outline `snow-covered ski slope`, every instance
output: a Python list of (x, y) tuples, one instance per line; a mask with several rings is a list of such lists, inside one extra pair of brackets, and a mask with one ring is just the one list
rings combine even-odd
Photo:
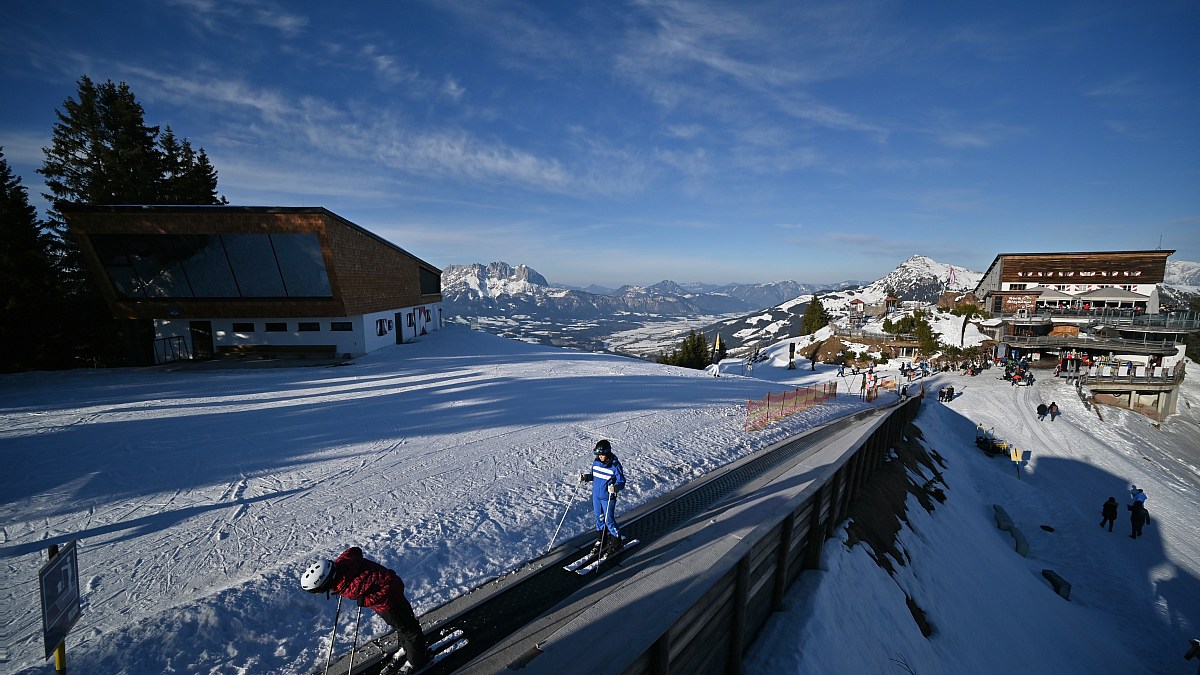
[[(908, 501), (909, 525), (898, 537), (907, 559), (892, 581), (869, 557), (864, 546), (826, 545), (820, 571), (801, 578), (789, 594), (789, 608), (766, 629), (746, 662), (746, 673), (911, 672), (929, 675), (967, 673), (1192, 673), (1197, 665), (1183, 662), (1189, 640), (1200, 632), (1200, 382), (1186, 381), (1180, 411), (1159, 429), (1137, 413), (1104, 407), (1089, 411), (1068, 382), (1044, 376), (1031, 387), (1013, 387), (994, 369), (977, 376), (937, 375), (933, 387), (955, 386), (955, 400), (944, 404), (929, 396), (916, 422), (927, 446), (944, 457), (948, 500), (929, 514), (911, 496)], [(1008, 458), (987, 456), (973, 445), (977, 423), (1032, 455), (1020, 478)], [(1152, 520), (1139, 540), (1130, 540), (1129, 485), (1145, 488)], [(1001, 505), (1031, 544), (1028, 559), (1017, 555), (1011, 535), (995, 527), (992, 504)], [(1111, 495), (1123, 506), (1112, 534), (1100, 527), (1102, 504)], [(1072, 584), (1069, 602), (1056, 595), (1040, 571), (1052, 569)], [(906, 606), (906, 594), (923, 610), (935, 633), (925, 640)], [(1064, 412), (1057, 420), (1037, 421), (1036, 405), (1054, 401)], [(846, 541), (844, 528), (834, 539)]]
[[(597, 439), (610, 438), (629, 474), (626, 509), (817, 423), (860, 409), (865, 404), (848, 395), (749, 435), (741, 430), (747, 400), (834, 378), (834, 367), (786, 369), (786, 344), (744, 377), (737, 366), (720, 377), (617, 357), (531, 345), (451, 326), (441, 333), (333, 368), (165, 371), (145, 368), (0, 376), (0, 525), (1, 673), (45, 673), (35, 575), (49, 544), (78, 538), (86, 611), (68, 639), (69, 664), (75, 673), (307, 673), (325, 658), (335, 602), (299, 591), (295, 575), (315, 556), (333, 556), (352, 544), (401, 573), (418, 615), (546, 551), (560, 517), (567, 517), (558, 541), (591, 528), (591, 507), (577, 480)], [(919, 672), (1004, 672), (1035, 657), (1013, 647), (1007, 631), (960, 636), (962, 603), (981, 615), (1067, 617), (1026, 638), (1054, 645), (1064, 661), (1096, 665), (1095, 642), (1122, 644), (1123, 675), (1151, 662), (1182, 666), (1176, 642), (1195, 628), (1200, 551), (1196, 458), (1198, 388), (1189, 381), (1179, 415), (1158, 431), (1136, 415), (1105, 409), (1103, 424), (1056, 381), (1015, 389), (985, 376), (948, 376), (963, 395), (943, 410), (932, 400), (920, 420), (928, 437), (963, 449), (947, 455), (950, 502), (920, 523), (911, 551), (930, 550), (910, 592), (943, 632), (926, 641), (915, 630), (893, 583), (856, 547), (811, 579), (854, 599), (878, 639), (852, 641), (844, 649), (883, 660), (902, 652)], [(837, 626), (847, 606), (835, 601), (816, 616), (784, 615), (750, 660), (757, 672), (845, 671), (855, 657), (827, 647), (796, 662), (795, 647), (821, 626)], [(1153, 519), (1145, 539), (1099, 538), (1099, 504), (1130, 480), (1147, 489)], [(1017, 483), (1010, 466), (984, 459), (971, 444), (977, 420), (1035, 454), (1024, 480)], [(1034, 542), (1034, 558), (1010, 560), (1009, 545), (985, 523), (993, 500), (1012, 500), (1004, 505)], [(1065, 409), (1052, 431), (1021, 419), (1045, 391)], [(1054, 567), (1075, 584), (1071, 604), (1052, 594), (1034, 566)], [(1060, 513), (1048, 544), (1036, 526), (1045, 512)], [(386, 626), (366, 612), (363, 638), (383, 633)], [(1008, 646), (980, 654), (977, 639)], [(339, 644), (349, 645), (351, 625), (344, 619)], [(938, 581), (936, 563), (956, 571)]]

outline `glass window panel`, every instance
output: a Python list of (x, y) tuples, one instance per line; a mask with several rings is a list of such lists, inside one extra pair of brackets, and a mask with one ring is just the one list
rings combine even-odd
[(318, 236), (314, 234), (272, 234), (271, 238), (288, 297), (328, 297), (332, 295)]
[(117, 295), (124, 298), (134, 298), (145, 297), (141, 284), (126, 254), (119, 235), (90, 235), (90, 241), (107, 273)]
[(286, 297), (284, 286), (276, 263), (269, 236), (264, 234), (225, 234), (221, 236), (242, 297)]
[(215, 235), (169, 235), (162, 238), (169, 241), (173, 254), (180, 257), (194, 296), (199, 298), (238, 297), (239, 292), (219, 237)]
[(144, 292), (147, 297), (158, 298), (181, 297), (191, 297), (191, 292), (182, 267), (177, 260), (170, 259), (168, 253), (158, 245), (166, 237), (158, 236), (142, 236), (131, 235), (123, 237), (125, 250), (139, 279), (144, 283)]

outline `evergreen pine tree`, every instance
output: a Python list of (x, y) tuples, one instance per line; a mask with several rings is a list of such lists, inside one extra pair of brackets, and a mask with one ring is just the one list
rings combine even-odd
[(812, 300), (809, 304), (801, 320), (801, 334), (812, 334), (830, 323), (831, 318), (827, 311), (825, 310), (818, 297), (814, 296)]
[(54, 240), (37, 217), (35, 209), (29, 202), (26, 189), (12, 172), (0, 147), (0, 352), (6, 356), (1, 362), (5, 371), (46, 366), (55, 353), (54, 339), (59, 333), (54, 327), (59, 316), (54, 288), (56, 281), (53, 261)]
[(162, 190), (158, 200), (162, 204), (223, 204), (228, 202), (217, 194), (217, 174), (203, 148), (196, 152), (187, 139), (178, 140), (170, 127), (166, 127), (159, 141), (159, 148), (162, 158)]
[(44, 162), (41, 170), (49, 193), (44, 195), (50, 202), (49, 225), (60, 251), (56, 261), (64, 307), (80, 351), (77, 356), (93, 364), (126, 362), (143, 358), (143, 346), (133, 336), (146, 328), (126, 320), (113, 321), (97, 286), (84, 268), (78, 248), (68, 235), (61, 211), (68, 205), (159, 204), (218, 204), (226, 202), (216, 194), (216, 173), (203, 150), (195, 151), (186, 139), (179, 139), (169, 130), (160, 138), (159, 127), (146, 125), (144, 110), (126, 83), (106, 82), (97, 86), (86, 74), (78, 82), (77, 99), (68, 98), (57, 113), (50, 147), (43, 148)]
[(672, 351), (670, 355), (660, 354), (657, 359), (658, 363), (696, 369), (705, 369), (710, 363), (711, 358), (708, 345), (705, 337), (693, 329), (683, 340), (678, 348)]

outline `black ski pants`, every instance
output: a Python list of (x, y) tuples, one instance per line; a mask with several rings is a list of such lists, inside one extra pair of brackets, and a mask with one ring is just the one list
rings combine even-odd
[(411, 605), (404, 596), (390, 598), (390, 603), (392, 607), (392, 611), (381, 611), (377, 614), (387, 623), (395, 629), (397, 633), (399, 646), (405, 649), (407, 660), (416, 668), (423, 666), (428, 658), (426, 641), (419, 622), (416, 618)]

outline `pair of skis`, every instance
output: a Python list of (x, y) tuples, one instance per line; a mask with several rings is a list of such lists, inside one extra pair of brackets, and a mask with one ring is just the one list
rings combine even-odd
[(589, 551), (587, 555), (563, 566), (564, 570), (581, 575), (588, 575), (598, 570), (606, 563), (624, 552), (640, 543), (638, 539), (626, 540), (622, 547), (618, 550), (614, 552), (603, 552), (598, 555)]
[(462, 629), (450, 627), (442, 630), (440, 639), (427, 646), (428, 660), (421, 668), (414, 668), (408, 663), (402, 648), (386, 662), (384, 666), (380, 671), (380, 675), (414, 675), (423, 672), (465, 646), (469, 643)]

